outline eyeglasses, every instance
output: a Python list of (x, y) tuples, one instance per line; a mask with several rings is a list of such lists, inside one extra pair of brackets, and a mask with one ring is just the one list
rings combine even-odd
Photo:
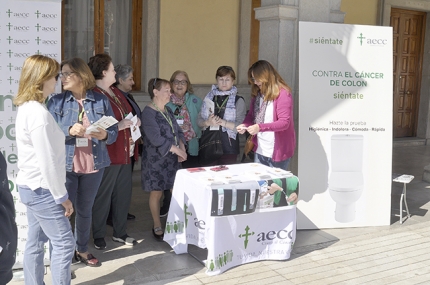
[(174, 80), (173, 83), (175, 85), (180, 85), (184, 86), (187, 85), (188, 81), (187, 83), (187, 80), (183, 80), (179, 81), (180, 80)]
[(62, 72), (57, 75), (61, 78), (65, 77), (63, 78), (67, 78), (71, 76), (71, 74), (76, 73), (74, 72)]

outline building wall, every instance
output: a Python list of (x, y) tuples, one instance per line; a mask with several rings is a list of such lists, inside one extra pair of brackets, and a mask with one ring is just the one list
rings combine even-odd
[(161, 0), (160, 5), (160, 39), (159, 62), (159, 77), (169, 79), (174, 71), (179, 69), (187, 71), (193, 84), (210, 84), (215, 83), (215, 73), (217, 68), (222, 65), (230, 65), (237, 71), (238, 60), (240, 0), (232, 0), (203, 1), (199, 0)]
[(344, 24), (351, 24), (372, 25), (377, 25), (378, 5), (378, 0), (359, 0), (361, 1), (353, 0), (342, 0), (341, 5), (341, 11), (345, 12)]

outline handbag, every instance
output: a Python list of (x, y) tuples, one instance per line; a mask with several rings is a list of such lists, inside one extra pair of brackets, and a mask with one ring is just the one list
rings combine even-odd
[(247, 155), (253, 150), (254, 146), (254, 144), (252, 140), (254, 136), (255, 135), (249, 135), (247, 139), (245, 144), (244, 151), (245, 156), (249, 156)]
[(215, 131), (211, 131), (208, 127), (203, 133), (199, 141), (199, 161), (200, 165), (204, 166), (209, 164), (214, 161), (219, 159), (223, 155), (223, 151), (221, 139), (221, 131), (219, 130)]

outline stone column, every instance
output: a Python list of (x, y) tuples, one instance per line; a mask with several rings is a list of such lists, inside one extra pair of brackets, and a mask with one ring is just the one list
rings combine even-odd
[[(294, 119), (297, 137), (298, 115), (298, 100), (299, 96), (298, 87), (298, 27), (299, 21), (328, 22), (343, 23), (344, 19), (344, 13), (340, 11), (341, 0), (261, 0), (261, 7), (255, 9), (256, 19), (260, 21), (259, 59), (263, 59), (269, 61), (275, 67), (286, 82), (292, 88), (294, 103)], [(291, 163), (291, 168), (294, 173), (297, 173), (297, 154), (297, 149)]]
[[(281, 5), (282, 0), (274, 1), (268, 1), (262, 0), (261, 8), (255, 8), (255, 13), (256, 19), (260, 21), (259, 50), (259, 59), (269, 60), (288, 84), (294, 89), (294, 85), (297, 51), (297, 34), (298, 25), (299, 7), (294, 5)], [(279, 2), (276, 6), (274, 2)]]
[(145, 0), (143, 6), (142, 36), (142, 75), (141, 79), (142, 85), (142, 90), (147, 92), (147, 84), (150, 79), (158, 76), (158, 59), (159, 55), (160, 13), (160, 4), (158, 0)]

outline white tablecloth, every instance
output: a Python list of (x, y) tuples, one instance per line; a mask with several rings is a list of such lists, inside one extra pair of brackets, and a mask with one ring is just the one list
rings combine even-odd
[[(296, 235), (296, 206), (287, 204), (286, 197), (293, 191), (298, 191), (298, 179), (290, 173), (254, 163), (244, 164), (228, 165), (228, 169), (217, 172), (212, 171), (208, 168), (201, 172), (190, 172), (185, 169), (177, 172), (164, 236), (164, 240), (169, 243), (177, 254), (186, 253), (188, 244), (209, 249), (206, 264), (208, 275), (215, 275), (237, 265), (260, 260), (284, 260), (289, 258)], [(271, 185), (276, 182), (284, 190), (275, 195), (270, 195), (267, 191), (267, 185)]]

